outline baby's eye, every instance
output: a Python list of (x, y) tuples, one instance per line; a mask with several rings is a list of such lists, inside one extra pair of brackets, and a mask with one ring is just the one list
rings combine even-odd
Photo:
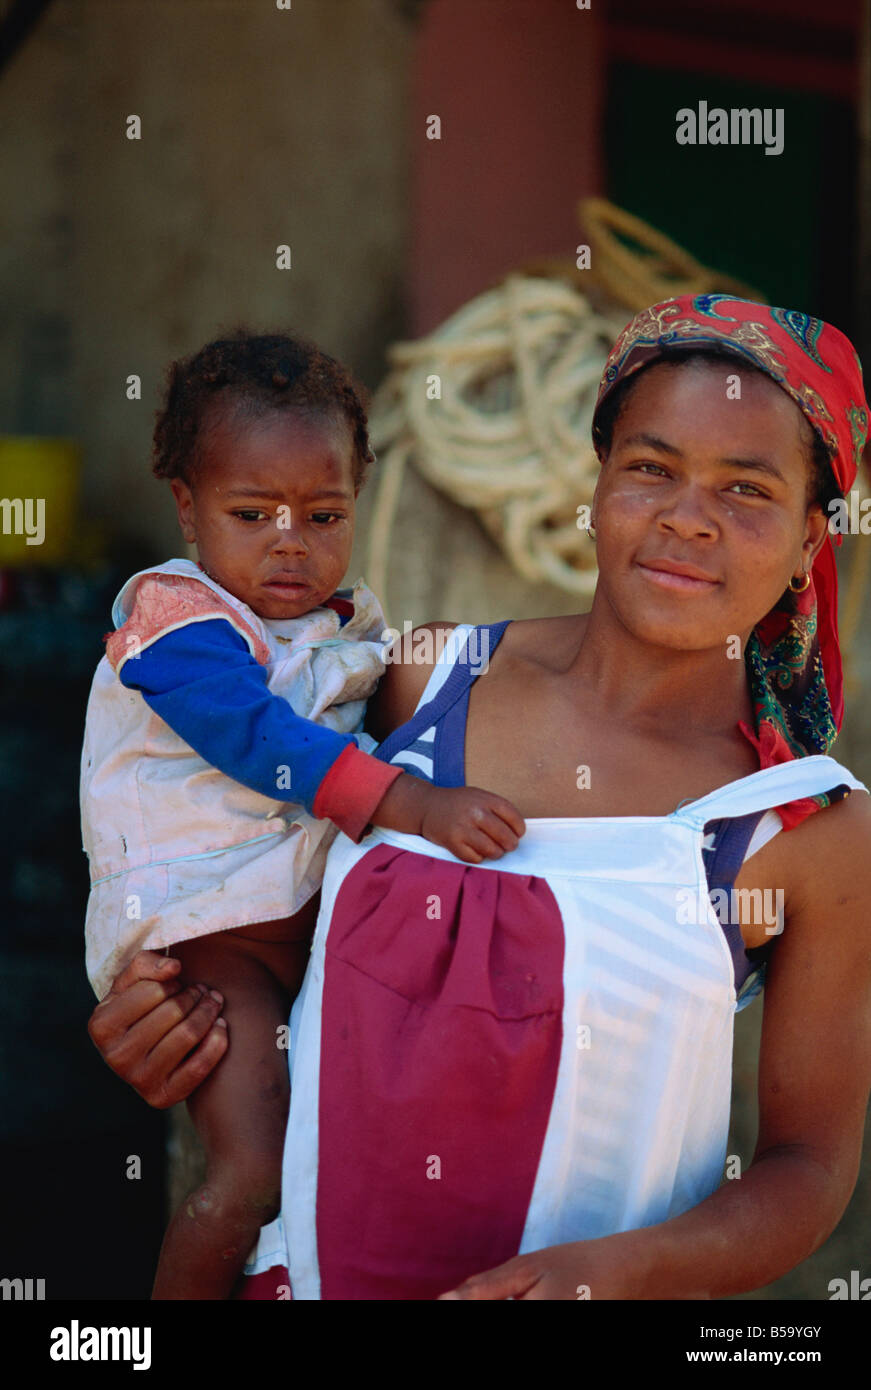
[(234, 515), (245, 522), (254, 522), (266, 519), (266, 513), (257, 509), (243, 509), (235, 512)]
[(336, 521), (343, 519), (343, 514), (336, 512), (318, 512), (311, 515), (311, 520), (319, 524), (330, 524)]

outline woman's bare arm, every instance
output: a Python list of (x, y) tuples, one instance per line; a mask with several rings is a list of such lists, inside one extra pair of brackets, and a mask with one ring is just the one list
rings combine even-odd
[(775, 1280), (812, 1254), (834, 1230), (853, 1192), (858, 1172), (871, 1074), (871, 800), (858, 791), (789, 832), (789, 881), (784, 930), (773, 952), (766, 983), (759, 1079), (759, 1137), (752, 1165), (691, 1210), (654, 1226), (523, 1255), (468, 1281), (449, 1296), (473, 1299), (533, 1298), (576, 1298), (578, 1287), (587, 1287), (592, 1298), (655, 1299), (716, 1298), (757, 1289)]
[[(790, 891), (785, 929), (774, 950), (767, 974), (758, 1085), (759, 1134), (752, 1167), (679, 1221), (708, 1232), (698, 1266), (711, 1297), (750, 1290), (772, 1282), (814, 1252), (834, 1230), (852, 1194), (858, 1176), (871, 1071), (871, 797), (856, 793), (814, 816), (791, 833), (790, 855), (798, 890)], [(724, 1247), (729, 1252), (724, 1261), (714, 1257)], [(683, 1237), (673, 1221), (672, 1239)]]

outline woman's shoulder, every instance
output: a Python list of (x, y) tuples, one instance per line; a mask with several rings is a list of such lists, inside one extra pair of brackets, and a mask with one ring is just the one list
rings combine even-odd
[[(455, 629), (477, 628), (487, 630), (500, 624), (470, 624), (439, 620), (422, 624), (399, 635), (385, 655), (385, 675), (367, 708), (366, 729), (381, 741), (391, 732), (412, 717), (437, 662), (442, 659)], [(508, 620), (500, 637), (497, 654), (501, 668), (528, 661), (559, 667), (566, 651), (576, 652), (587, 615), (571, 615), (561, 617)], [(475, 643), (470, 659), (483, 670), (489, 670), (491, 648), (480, 641)]]
[(805, 818), (783, 838), (795, 847), (807, 843), (822, 845), (846, 839), (851, 849), (864, 845), (866, 850), (871, 849), (871, 795), (866, 791), (852, 787), (830, 805), (822, 807)]
[[(571, 614), (551, 617), (519, 619), (511, 621), (505, 630), (502, 644), (505, 653), (521, 659), (530, 659), (539, 664), (554, 664), (561, 668), (565, 665), (565, 656), (568, 652), (574, 658), (588, 620), (588, 614)], [(557, 657), (556, 663), (547, 659)]]
[(835, 899), (849, 888), (852, 893), (860, 883), (871, 893), (871, 795), (855, 788), (837, 801), (812, 813), (787, 832), (775, 836), (770, 847), (778, 861), (777, 874), (789, 888), (788, 896), (795, 903), (817, 902), (829, 893)]

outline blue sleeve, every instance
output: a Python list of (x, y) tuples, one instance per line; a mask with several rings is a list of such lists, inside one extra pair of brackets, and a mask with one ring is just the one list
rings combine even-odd
[(228, 621), (218, 618), (188, 624), (164, 635), (123, 663), (118, 676), (124, 686), (141, 692), (149, 707), (207, 762), (240, 783), (272, 799), (292, 801), (310, 812), (321, 781), (345, 748), (358, 742), (353, 736), (337, 732), (295, 714), (288, 701), (269, 692), (266, 669), (255, 660), (243, 638)]

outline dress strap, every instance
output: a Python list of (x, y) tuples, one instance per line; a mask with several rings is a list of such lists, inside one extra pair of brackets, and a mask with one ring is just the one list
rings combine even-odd
[[(726, 894), (725, 901), (730, 903), (734, 882), (740, 871), (756, 827), (765, 812), (761, 810), (745, 816), (707, 822), (706, 827), (714, 841), (712, 848), (703, 847), (702, 852), (705, 859), (709, 894), (719, 889)], [(724, 916), (717, 914), (733, 959), (736, 991), (740, 990), (758, 967), (748, 956), (745, 950), (739, 922), (734, 920), (730, 911)]]
[(757, 825), (765, 811), (761, 810), (741, 817), (706, 822), (706, 826), (713, 834), (714, 845), (711, 850), (703, 849), (703, 855), (710, 855), (706, 862), (709, 888), (723, 888), (730, 889), (744, 862), (747, 850)]
[(427, 683), (417, 703), (414, 713), (416, 715), (425, 706), (430, 704), (448, 680), (457, 662), (463, 656), (467, 662), (470, 658), (466, 651), (475, 626), (471, 624), (458, 624), (448, 635), (447, 639), (433, 666)]
[(700, 830), (709, 820), (747, 816), (753, 812), (769, 809), (798, 799), (824, 794), (841, 787), (868, 792), (868, 788), (847, 769), (830, 756), (813, 755), (770, 767), (728, 784), (699, 799), (682, 806), (672, 813), (672, 817), (690, 824)]
[(460, 635), (452, 643), (450, 639), (438, 659), (414, 715), (381, 743), (373, 756), (387, 762), (433, 729), (433, 780), (437, 785), (460, 786), (464, 784), (465, 723), (469, 692), (474, 681), (486, 670), (491, 655), (511, 620), (503, 620), (494, 624), (473, 627), (462, 624), (464, 630), (454, 629), (450, 636)]

